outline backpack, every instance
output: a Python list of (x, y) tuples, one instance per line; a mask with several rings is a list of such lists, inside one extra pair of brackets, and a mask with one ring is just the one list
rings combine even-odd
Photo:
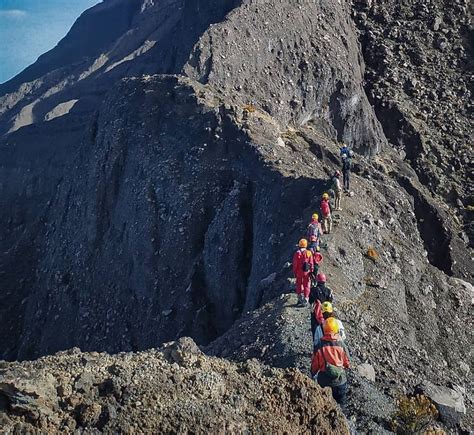
[(319, 225), (316, 221), (315, 223), (310, 223), (307, 228), (307, 235), (309, 240), (313, 235), (317, 237), (318, 241), (319, 240), (321, 235), (320, 232)]
[(316, 286), (311, 289), (311, 295), (313, 299), (314, 300), (318, 299), (321, 303), (328, 302), (333, 302), (333, 299), (331, 290), (325, 286), (316, 285)]
[(331, 364), (326, 361), (325, 364), (325, 371), (327, 375), (330, 379), (335, 380), (339, 379), (343, 374), (344, 373), (344, 369), (343, 367), (339, 367)]
[(320, 206), (321, 210), (323, 216), (326, 217), (330, 215), (330, 211), (329, 202), (327, 201), (322, 201)]
[(324, 345), (321, 350), (321, 353), (323, 358), (325, 362), (325, 372), (328, 378), (334, 381), (338, 380), (339, 379), (343, 376), (344, 372), (344, 368), (328, 363), (324, 355)]
[(349, 158), (347, 158), (343, 160), (342, 167), (343, 172), (345, 171), (349, 171), (351, 168), (351, 159)]
[(332, 183), (331, 188), (336, 193), (342, 190), (339, 180), (337, 177), (333, 177), (332, 179)]
[(311, 268), (311, 265), (309, 261), (310, 255), (308, 255), (308, 252), (310, 251), (305, 251), (304, 256), (304, 261), (302, 265), (302, 269), (304, 273), (310, 272)]

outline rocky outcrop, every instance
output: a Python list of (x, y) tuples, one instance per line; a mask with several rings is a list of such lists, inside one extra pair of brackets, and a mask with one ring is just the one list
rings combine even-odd
[(357, 39), (352, 22), (348, 19), (352, 10), (347, 4), (326, 1), (301, 3), (280, 0), (273, 3), (265, 2), (249, 2), (232, 11), (223, 22), (210, 27), (198, 41), (184, 70), (187, 75), (227, 93), (244, 95), (248, 103), (258, 106), (280, 122), (282, 126), (316, 123), (327, 132), (328, 136), (348, 144), (365, 154), (376, 154), (386, 143), (385, 137), (362, 88), (363, 71)]
[(281, 370), (262, 365), (254, 360), (239, 364), (204, 356), (190, 339), (183, 339), (178, 343), (169, 344), (160, 351), (149, 351), (136, 354), (123, 353), (116, 356), (96, 353), (82, 353), (76, 349), (32, 362), (3, 364), (0, 370), (0, 425), (2, 431), (62, 433), (97, 433), (135, 432), (154, 433), (181, 433), (191, 431), (195, 433), (256, 433), (299, 433), (315, 431), (336, 434), (349, 434), (344, 417), (327, 390), (323, 390), (308, 378), (295, 370)]

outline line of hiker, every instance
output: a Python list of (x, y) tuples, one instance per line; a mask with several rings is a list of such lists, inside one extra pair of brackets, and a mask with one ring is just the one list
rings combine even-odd
[(293, 270), (296, 280), (296, 291), (298, 298), (298, 305), (304, 307), (310, 306), (311, 328), (313, 344), (313, 353), (311, 363), (311, 376), (323, 387), (330, 387), (334, 398), (340, 405), (344, 404), (347, 388), (347, 377), (345, 369), (349, 368), (349, 354), (345, 343), (346, 335), (342, 322), (336, 318), (333, 305), (334, 297), (332, 290), (328, 287), (326, 275), (319, 270), (324, 258), (320, 252), (323, 234), (330, 234), (332, 230), (332, 210), (342, 211), (341, 204), (343, 190), (349, 194), (352, 151), (343, 145), (340, 150), (342, 166), (343, 182), (342, 188), (340, 183), (341, 171), (336, 171), (330, 181), (330, 188), (334, 193), (334, 208), (331, 207), (330, 196), (327, 192), (323, 193), (320, 204), (321, 222), (317, 213), (313, 214), (307, 228), (305, 237), (299, 241), (298, 248), (293, 257)]

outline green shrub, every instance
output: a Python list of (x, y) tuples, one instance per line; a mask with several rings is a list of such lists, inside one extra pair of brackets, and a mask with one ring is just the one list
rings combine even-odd
[(402, 396), (397, 402), (398, 409), (393, 416), (392, 421), (392, 427), (395, 432), (399, 434), (420, 434), (430, 426), (431, 426), (438, 417), (438, 412), (436, 408), (429, 398), (420, 394), (412, 396)]

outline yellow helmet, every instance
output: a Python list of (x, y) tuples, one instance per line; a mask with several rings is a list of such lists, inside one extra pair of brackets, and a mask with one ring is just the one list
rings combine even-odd
[(333, 307), (331, 302), (327, 301), (321, 305), (321, 312), (324, 313), (333, 313)]
[(301, 239), (298, 244), (299, 247), (302, 248), (307, 248), (308, 244), (307, 240), (305, 239)]
[(317, 213), (315, 213), (312, 215), (312, 219), (314, 220), (318, 220), (319, 217)]
[(327, 193), (323, 193), (322, 197), (324, 200), (328, 200), (329, 198), (329, 194)]
[(330, 317), (324, 322), (323, 326), (323, 330), (325, 334), (335, 334), (339, 333), (339, 325), (337, 319)]

